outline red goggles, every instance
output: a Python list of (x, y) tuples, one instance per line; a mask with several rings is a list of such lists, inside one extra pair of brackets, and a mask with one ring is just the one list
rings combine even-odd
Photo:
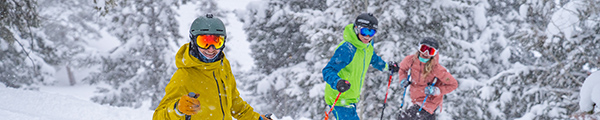
[(422, 53), (426, 54), (430, 56), (435, 56), (437, 53), (438, 52), (437, 49), (434, 48), (424, 44), (420, 44), (419, 52), (420, 51)]
[(197, 35), (196, 38), (196, 43), (198, 46), (199, 47), (203, 49), (207, 49), (211, 46), (214, 46), (215, 49), (222, 49), (224, 45), (225, 39), (226, 38), (222, 35)]

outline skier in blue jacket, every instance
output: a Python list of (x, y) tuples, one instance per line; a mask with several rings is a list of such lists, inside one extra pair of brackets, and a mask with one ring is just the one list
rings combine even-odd
[(377, 30), (378, 21), (371, 13), (363, 13), (357, 17), (354, 24), (350, 24), (345, 27), (343, 36), (344, 40), (337, 47), (334, 54), (328, 63), (322, 71), (325, 83), (327, 82), (325, 90), (325, 99), (327, 104), (331, 106), (334, 103), (338, 93), (342, 92), (337, 103), (335, 104), (333, 113), (337, 120), (360, 120), (356, 112), (356, 104), (360, 99), (361, 89), (363, 85), (369, 65), (381, 71), (386, 71), (391, 70), (397, 72), (399, 68), (397, 66), (393, 61), (388, 64), (384, 61), (374, 52), (373, 43), (373, 37)]

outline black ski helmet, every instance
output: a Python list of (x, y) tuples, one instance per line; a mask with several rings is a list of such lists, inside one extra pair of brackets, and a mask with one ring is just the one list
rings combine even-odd
[(438, 40), (435, 39), (431, 37), (426, 37), (422, 39), (419, 43), (419, 44), (423, 44), (427, 45), (436, 49), (439, 49), (439, 45)]
[(372, 13), (361, 13), (356, 19), (354, 23), (354, 25), (356, 25), (366, 27), (372, 29), (377, 29), (378, 27), (378, 22), (377, 18), (374, 17)]

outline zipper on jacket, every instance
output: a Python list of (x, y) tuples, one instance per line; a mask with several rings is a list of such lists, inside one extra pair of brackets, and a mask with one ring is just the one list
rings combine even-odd
[(223, 118), (221, 119), (224, 120), (225, 115), (223, 107), (221, 95), (220, 90), (219, 84), (217, 83), (219, 83), (216, 77), (214, 72), (213, 71), (213, 76), (215, 80), (217, 88), (218, 88), (219, 98), (219, 100), (222, 112), (223, 116), (222, 114)]
[(360, 84), (359, 93), (360, 96), (360, 92), (362, 91), (362, 89), (364, 78), (363, 78), (366, 73), (365, 69), (365, 65), (364, 65), (366, 62), (366, 50), (368, 47), (367, 45), (367, 48), (363, 49), (364, 54), (363, 55), (363, 65), (362, 63), (363, 68), (361, 72)]

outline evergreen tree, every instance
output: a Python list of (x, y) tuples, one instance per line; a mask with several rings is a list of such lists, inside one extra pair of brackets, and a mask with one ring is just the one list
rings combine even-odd
[(41, 64), (37, 62), (41, 59), (34, 57), (36, 48), (33, 48), (39, 37), (35, 36), (31, 28), (35, 28), (39, 27), (39, 14), (37, 10), (37, 0), (20, 0), (18, 1), (4, 1), (0, 2), (0, 52), (1, 50), (0, 59), (2, 64), (0, 64), (0, 82), (9, 87), (19, 88), (28, 86), (35, 83), (38, 83), (43, 80), (40, 72)]
[[(256, 60), (255, 64), (261, 72), (269, 74), (278, 68), (292, 66), (301, 62), (305, 61), (304, 56), (309, 47), (303, 45), (309, 41), (305, 40), (307, 35), (300, 33), (299, 28), (302, 23), (299, 17), (293, 14), (299, 10), (295, 10), (285, 3), (287, 2), (271, 1), (268, 4), (266, 9), (259, 11), (255, 10), (251, 12), (257, 16), (248, 16), (253, 18), (247, 19), (247, 21), (253, 23), (244, 27), (245, 31), (250, 31), (253, 33), (248, 35), (249, 41), (251, 43), (252, 55)], [(263, 62), (268, 61), (270, 62)]]
[[(40, 6), (40, 14), (43, 19), (43, 23), (40, 28), (42, 31), (44, 38), (51, 42), (54, 49), (53, 51), (47, 50), (45, 54), (54, 54), (48, 58), (53, 60), (47, 62), (55, 64), (54, 66), (57, 70), (62, 69), (68, 69), (72, 68), (75, 70), (89, 67), (95, 65), (99, 62), (99, 53), (90, 43), (98, 40), (103, 37), (100, 33), (98, 22), (95, 20), (99, 19), (97, 12), (93, 10), (93, 4), (86, 2), (80, 2), (76, 0), (46, 0), (39, 3), (45, 6)], [(75, 74), (81, 74), (76, 71), (66, 71)], [(75, 77), (70, 79), (75, 80)]]
[(2, 13), (0, 30), (2, 33), (2, 39), (3, 49), (1, 69), (2, 73), (7, 73), (2, 75), (2, 82), (8, 86), (17, 88), (24, 87), (36, 88), (29, 85), (40, 84), (53, 84), (55, 81), (56, 70), (64, 68), (64, 65), (73, 64), (77, 66), (90, 65), (86, 62), (78, 60), (86, 59), (91, 50), (86, 48), (86, 40), (94, 40), (99, 37), (93, 22), (88, 20), (93, 18), (93, 11), (90, 10), (91, 6), (88, 2), (66, 1), (59, 2), (55, 0), (50, 0), (39, 2), (44, 6), (38, 6), (38, 1), (21, 0), (17, 1), (3, 1), (0, 10)]
[(97, 6), (96, 9), (105, 10), (104, 17), (111, 21), (103, 23), (110, 33), (118, 38), (123, 43), (109, 53), (110, 55), (101, 57), (101, 67), (99, 72), (92, 73), (89, 77), (84, 79), (92, 84), (99, 83), (106, 83), (111, 87), (99, 87), (97, 92), (102, 94), (91, 99), (94, 101), (103, 104), (108, 104), (116, 106), (141, 107), (142, 101), (150, 99), (152, 104), (150, 109), (154, 109), (158, 104), (164, 95), (164, 88), (175, 70), (173, 55), (174, 55), (180, 45), (175, 40), (184, 38), (178, 34), (178, 24), (174, 17), (178, 14), (174, 10), (173, 6), (179, 6), (179, 1), (171, 1), (167, 2), (159, 0), (137, 1), (109, 1), (96, 1), (99, 3), (109, 3), (104, 6)]
[[(513, 61), (508, 61), (514, 51), (511, 46), (517, 46), (507, 38), (516, 32), (514, 29), (510, 29), (511, 21), (518, 21), (520, 17), (514, 7), (521, 3), (510, 1), (503, 1), (499, 2), (491, 1), (481, 1), (477, 2), (461, 1), (454, 4), (461, 6), (458, 10), (459, 15), (453, 18), (458, 20), (447, 24), (446, 29), (450, 34), (446, 34), (451, 42), (447, 45), (450, 49), (446, 53), (450, 58), (443, 63), (450, 70), (453, 75), (459, 82), (460, 87), (451, 94), (447, 95), (443, 108), (448, 112), (453, 119), (463, 118), (490, 119), (500, 119), (506, 117), (500, 112), (508, 109), (501, 109), (495, 108), (496, 104), (505, 105), (507, 101), (488, 101), (490, 93), (489, 88), (486, 84), (493, 80), (495, 75), (499, 74), (499, 72), (510, 71), (510, 67)], [(473, 99), (464, 99), (466, 98), (475, 98)]]
[[(580, 88), (582, 83), (588, 75), (590, 68), (598, 69), (598, 57), (599, 51), (591, 49), (598, 49), (598, 26), (598, 1), (588, 0), (577, 0), (566, 2), (565, 4), (557, 5), (553, 2), (543, 2), (531, 0), (527, 2), (528, 8), (528, 16), (523, 27), (519, 27), (520, 34), (515, 35), (514, 38), (521, 46), (517, 55), (519, 60), (523, 65), (517, 67), (529, 69), (520, 70), (513, 75), (505, 75), (501, 77), (513, 77), (517, 79), (523, 79), (518, 81), (510, 81), (512, 87), (509, 92), (516, 93), (512, 98), (513, 102), (525, 103), (517, 106), (519, 111), (506, 113), (511, 117), (529, 117), (537, 119), (565, 119), (578, 110), (576, 106)], [(588, 52), (586, 49), (593, 50)]]
[(271, 1), (255, 2), (250, 4), (247, 13), (238, 13), (238, 15), (245, 24), (244, 28), (247, 32), (257, 67), (250, 72), (238, 77), (243, 85), (241, 88), (245, 90), (250, 91), (252, 96), (257, 96), (254, 98), (248, 99), (252, 104), (260, 107), (255, 107), (258, 111), (272, 112), (279, 116), (306, 117), (316, 119), (320, 119), (324, 117), (323, 113), (327, 106), (324, 102), (323, 95), (325, 84), (322, 79), (322, 69), (333, 54), (331, 51), (342, 41), (342, 33), (344, 26), (353, 22), (357, 14), (349, 14), (350, 9), (346, 10), (331, 6), (350, 6), (347, 1), (342, 2), (324, 3), (325, 1), (312, 0), (306, 1), (301, 0), (283, 1)]

